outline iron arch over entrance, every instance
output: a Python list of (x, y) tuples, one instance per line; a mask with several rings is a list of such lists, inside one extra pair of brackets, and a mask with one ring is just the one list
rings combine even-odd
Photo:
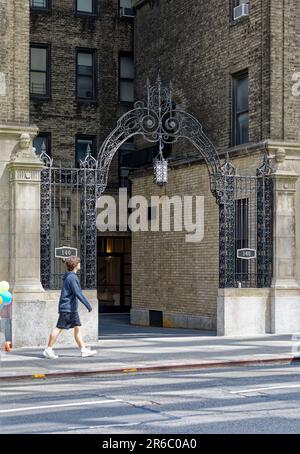
[[(210, 180), (210, 188), (219, 206), (219, 287), (269, 287), (272, 277), (272, 251), (273, 237), (272, 230), (273, 190), (272, 170), (265, 152), (263, 163), (257, 168), (257, 174), (251, 177), (236, 175), (236, 169), (227, 157), (222, 165), (219, 156), (214, 146), (205, 134), (199, 121), (192, 115), (175, 107), (172, 98), (172, 86), (164, 87), (159, 76), (156, 85), (151, 86), (148, 79), (147, 88), (147, 99), (143, 101), (137, 101), (133, 109), (122, 116), (118, 121), (116, 127), (106, 139), (102, 145), (95, 163), (100, 180), (97, 186), (98, 198), (106, 190), (109, 171), (112, 160), (117, 151), (129, 138), (140, 135), (148, 142), (159, 144), (160, 157), (163, 161), (162, 152), (164, 145), (177, 143), (181, 139), (185, 139), (192, 143), (204, 160), (208, 169)], [(253, 254), (253, 260), (244, 260), (238, 257), (242, 254)]]
[(218, 153), (211, 142), (205, 134), (199, 121), (192, 115), (175, 107), (172, 98), (172, 86), (164, 87), (159, 76), (156, 85), (151, 86), (148, 79), (147, 88), (147, 101), (136, 101), (133, 109), (122, 116), (118, 121), (116, 127), (106, 139), (100, 149), (97, 160), (100, 173), (99, 197), (105, 191), (107, 184), (109, 171), (112, 160), (118, 150), (129, 138), (140, 135), (148, 142), (159, 144), (162, 151), (164, 144), (173, 144), (177, 142), (181, 139), (186, 139), (191, 142), (198, 151), (205, 161), (208, 169), (213, 194), (217, 196), (217, 184), (223, 172)]
[(81, 162), (79, 168), (56, 166), (44, 150), (40, 156), (45, 166), (42, 172), (41, 183), (41, 275), (44, 288), (57, 288), (61, 278), (61, 270), (55, 255), (55, 247), (76, 246), (81, 257), (81, 287), (93, 289), (97, 287), (97, 256), (96, 201), (106, 189), (111, 162), (120, 147), (131, 137), (140, 135), (148, 142), (159, 144), (159, 158), (156, 162), (165, 165), (166, 161), (162, 153), (164, 145), (176, 143), (181, 139), (186, 139), (193, 144), (205, 161), (209, 173), (211, 190), (219, 206), (219, 287), (270, 287), (272, 278), (273, 238), (273, 189), (272, 170), (266, 153), (262, 164), (257, 168), (257, 175), (237, 176), (235, 168), (228, 158), (222, 166), (219, 156), (213, 145), (204, 133), (198, 120), (191, 115), (175, 107), (173, 103), (171, 87), (164, 87), (158, 77), (157, 86), (147, 86), (147, 101), (137, 101), (134, 108), (119, 119), (116, 127), (103, 143), (96, 160), (88, 147), (86, 160)]

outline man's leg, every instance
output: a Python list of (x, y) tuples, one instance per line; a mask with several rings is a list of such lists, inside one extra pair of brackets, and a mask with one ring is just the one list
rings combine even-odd
[(52, 348), (56, 342), (58, 337), (60, 334), (62, 330), (58, 328), (55, 328), (51, 333), (49, 337), (48, 346), (48, 348)]
[(77, 344), (80, 349), (83, 349), (85, 346), (82, 338), (80, 326), (75, 326), (74, 329), (74, 337)]

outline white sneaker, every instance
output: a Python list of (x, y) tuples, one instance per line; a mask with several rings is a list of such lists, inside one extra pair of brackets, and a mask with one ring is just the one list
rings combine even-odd
[(82, 357), (88, 357), (93, 356), (97, 354), (97, 351), (96, 350), (92, 350), (89, 348), (85, 347), (81, 349), (81, 353)]
[(57, 359), (58, 357), (54, 352), (52, 348), (47, 347), (44, 351), (43, 354), (43, 356), (47, 359)]

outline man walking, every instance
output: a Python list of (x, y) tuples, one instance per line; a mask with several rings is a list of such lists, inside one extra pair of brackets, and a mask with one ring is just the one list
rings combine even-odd
[(92, 309), (91, 305), (82, 292), (77, 274), (80, 269), (80, 257), (71, 257), (66, 260), (67, 273), (66, 271), (63, 280), (63, 286), (60, 297), (58, 310), (59, 314), (59, 318), (56, 327), (49, 336), (48, 346), (43, 353), (44, 357), (48, 359), (57, 359), (58, 357), (54, 352), (53, 347), (62, 330), (74, 329), (74, 337), (77, 344), (81, 351), (81, 356), (84, 357), (94, 356), (97, 352), (86, 347), (83, 341), (81, 333), (81, 324), (78, 312), (78, 300), (80, 300), (91, 313)]

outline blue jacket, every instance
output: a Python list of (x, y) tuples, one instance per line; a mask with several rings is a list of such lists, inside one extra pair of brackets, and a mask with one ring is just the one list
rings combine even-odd
[(90, 304), (84, 295), (83, 295), (77, 275), (73, 272), (65, 272), (63, 279), (63, 289), (62, 287), (59, 303), (59, 307), (58, 312), (63, 313), (78, 312), (78, 299), (85, 305), (89, 312), (91, 312), (92, 308)]

